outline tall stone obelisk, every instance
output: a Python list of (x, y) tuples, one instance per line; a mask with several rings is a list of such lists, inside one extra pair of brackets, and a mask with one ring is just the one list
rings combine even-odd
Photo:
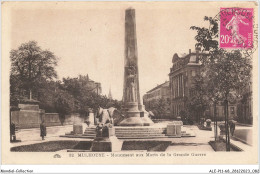
[(123, 126), (141, 126), (145, 125), (143, 120), (140, 116), (142, 111), (140, 111), (141, 102), (140, 101), (139, 82), (138, 61), (137, 44), (136, 33), (135, 10), (130, 8), (125, 11), (125, 49), (124, 80), (123, 99), (123, 103), (125, 111), (126, 118), (118, 125)]

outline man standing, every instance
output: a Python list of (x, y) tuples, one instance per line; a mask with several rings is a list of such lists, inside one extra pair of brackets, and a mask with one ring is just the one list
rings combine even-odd
[(230, 132), (232, 136), (234, 135), (235, 127), (235, 122), (236, 121), (232, 120), (229, 122), (230, 128)]
[(44, 136), (46, 136), (46, 127), (44, 123), (44, 119), (40, 125), (40, 135), (42, 138), (42, 140), (44, 140)]
[(12, 142), (16, 141), (15, 128), (16, 130), (15, 126), (16, 125), (12, 122), (10, 126), (10, 141)]

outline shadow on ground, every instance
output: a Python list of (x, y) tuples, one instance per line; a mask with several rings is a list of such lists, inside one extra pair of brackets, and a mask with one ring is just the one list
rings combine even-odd
[[(49, 141), (47, 142), (39, 143), (28, 145), (19, 146), (13, 147), (10, 150), (13, 152), (53, 152), (67, 149), (84, 150), (90, 150), (92, 143), (92, 141)], [(122, 146), (122, 150), (137, 150), (156, 151), (165, 151), (170, 144), (171, 146), (171, 141), (125, 141)]]
[(65, 149), (76, 149), (89, 150), (91, 146), (92, 142), (90, 141), (47, 141), (49, 142), (38, 143), (36, 144), (26, 145), (14, 147), (11, 148), (11, 151), (16, 152), (53, 152)]

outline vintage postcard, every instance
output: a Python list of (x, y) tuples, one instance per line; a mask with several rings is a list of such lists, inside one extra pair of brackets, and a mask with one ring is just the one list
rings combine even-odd
[(249, 2), (213, 2), (195, 2), (2, 2), (2, 107), (1, 111), (2, 121), (2, 164), (258, 164), (258, 59), (258, 3), (253, 1)]

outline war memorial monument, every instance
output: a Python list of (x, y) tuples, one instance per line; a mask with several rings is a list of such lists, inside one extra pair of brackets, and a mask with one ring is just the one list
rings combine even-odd
[(124, 55), (125, 53), (124, 66), (124, 76), (123, 99), (123, 108), (120, 114), (116, 114), (110, 109), (105, 109), (101, 108), (97, 114), (98, 120), (97, 126), (87, 127), (84, 132), (79, 124), (74, 125), (74, 132), (65, 135), (65, 137), (94, 138), (93, 145), (91, 149), (95, 151), (112, 151), (121, 149), (113, 146), (116, 144), (120, 144), (117, 138), (122, 139), (140, 139), (161, 138), (165, 138), (169, 137), (174, 138), (179, 138), (183, 136), (196, 136), (191, 131), (187, 134), (186, 130), (181, 130), (183, 124), (182, 121), (171, 121), (166, 127), (156, 125), (151, 119), (140, 99), (139, 84), (139, 69), (138, 62), (137, 41), (136, 32), (135, 9), (129, 8), (125, 10), (125, 48)]

